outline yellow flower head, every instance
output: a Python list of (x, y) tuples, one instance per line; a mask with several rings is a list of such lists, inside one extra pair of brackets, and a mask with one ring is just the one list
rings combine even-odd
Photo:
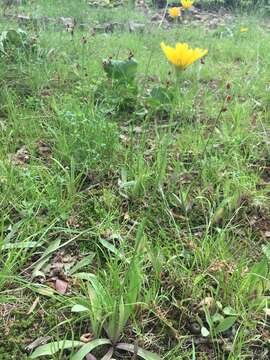
[(174, 7), (170, 8), (168, 12), (169, 12), (169, 15), (173, 18), (179, 17), (181, 14), (181, 12), (180, 7)]
[(207, 54), (208, 50), (207, 49), (203, 49), (197, 48), (193, 49), (189, 48), (188, 44), (184, 43), (177, 43), (175, 47), (175, 48), (168, 46), (163, 42), (160, 44), (163, 51), (170, 63), (174, 65), (177, 69), (182, 70), (184, 70), (190, 65), (197, 60), (201, 58)]
[(248, 32), (249, 29), (244, 27), (241, 27), (240, 30), (241, 33)]
[(181, 0), (181, 3), (184, 9), (190, 9), (193, 5), (194, 1), (188, 0)]

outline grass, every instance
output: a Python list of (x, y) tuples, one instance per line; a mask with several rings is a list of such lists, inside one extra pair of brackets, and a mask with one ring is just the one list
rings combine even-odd
[[(73, 36), (56, 22), (20, 24), (28, 35), (37, 37), (37, 52), (13, 49), (8, 55), (0, 56), (0, 186), (1, 221), (0, 253), (0, 306), (1, 322), (0, 349), (1, 359), (29, 359), (31, 350), (25, 348), (39, 337), (49, 336), (51, 341), (79, 339), (84, 333), (120, 339), (160, 355), (161, 359), (251, 359), (267, 357), (269, 337), (269, 302), (268, 245), (270, 220), (269, 203), (269, 91), (268, 87), (269, 51), (269, 32), (266, 20), (256, 15), (234, 15), (228, 23), (213, 28), (207, 24), (190, 22), (165, 29), (141, 11), (128, 8), (91, 8), (83, 1), (47, 1), (24, 4), (15, 11), (36, 17), (75, 17), (78, 25)], [(179, 39), (210, 50), (204, 64), (196, 63), (183, 73), (178, 83), (159, 46), (161, 41), (173, 45)], [(102, 67), (102, 60), (111, 57), (125, 60), (131, 50), (139, 63), (135, 84), (118, 84), (107, 79)], [(89, 29), (100, 23), (117, 22), (126, 24), (130, 20), (146, 23), (144, 33), (130, 32), (126, 29), (92, 35)], [(166, 89), (173, 95), (167, 103), (149, 97), (150, 90), (157, 86)], [(62, 295), (52, 290), (58, 278), (68, 284), (68, 290)], [(3, 18), (0, 24), (1, 31), (18, 27), (17, 21)], [(77, 304), (87, 307), (88, 312), (71, 312), (72, 307)], [(68, 351), (52, 355), (56, 359), (71, 358)], [(226, 104), (227, 110), (218, 115), (228, 94), (232, 99)], [(239, 33), (242, 26), (249, 27), (248, 33)], [(122, 311), (127, 311), (122, 324), (119, 317)], [(95, 354), (99, 358), (105, 354), (102, 348)], [(103, 306), (97, 307), (97, 298)]]

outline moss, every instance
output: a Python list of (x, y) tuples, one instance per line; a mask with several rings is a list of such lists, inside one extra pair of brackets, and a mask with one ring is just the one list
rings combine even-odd
[[(10, 311), (8, 316), (11, 320), (8, 322), (3, 318), (0, 323), (0, 327), (5, 328), (5, 332), (0, 335), (0, 360), (11, 359), (18, 359), (22, 360), (30, 358), (25, 347), (39, 337), (44, 336), (52, 329), (63, 320), (63, 312), (61, 309), (61, 305), (53, 299), (41, 299), (37, 307), (32, 314), (27, 315), (27, 311), (23, 308), (17, 307)], [(60, 328), (56, 328), (54, 333), (50, 333), (51, 336), (65, 334), (70, 330), (63, 326)], [(26, 302), (30, 302), (28, 298)]]

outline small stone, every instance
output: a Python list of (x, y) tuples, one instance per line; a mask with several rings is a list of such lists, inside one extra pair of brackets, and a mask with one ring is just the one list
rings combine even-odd
[(130, 21), (128, 24), (129, 31), (132, 32), (143, 32), (145, 27), (145, 24), (141, 23), (133, 22), (135, 21)]

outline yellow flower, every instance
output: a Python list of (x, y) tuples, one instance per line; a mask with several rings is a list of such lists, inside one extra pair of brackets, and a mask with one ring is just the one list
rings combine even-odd
[(241, 33), (248, 32), (249, 29), (244, 27), (241, 27), (240, 30)]
[(180, 7), (174, 7), (170, 8), (168, 12), (169, 12), (169, 15), (173, 18), (179, 17), (181, 14), (181, 12)]
[(181, 0), (181, 3), (184, 9), (190, 9), (193, 5), (194, 1), (188, 0)]
[(207, 54), (208, 50), (207, 49), (203, 49), (197, 48), (193, 49), (189, 48), (188, 44), (184, 43), (177, 43), (175, 47), (175, 48), (168, 46), (163, 42), (160, 45), (163, 51), (170, 63), (172, 63), (176, 68), (180, 70), (184, 70), (190, 65), (197, 60), (201, 58)]

